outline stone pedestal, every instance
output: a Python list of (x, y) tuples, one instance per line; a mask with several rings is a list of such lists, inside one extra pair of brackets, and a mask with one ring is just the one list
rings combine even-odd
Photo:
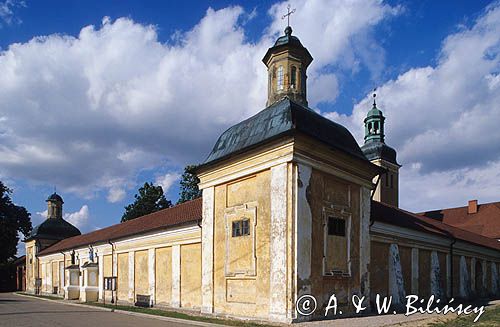
[(71, 265), (66, 268), (66, 284), (64, 288), (65, 292), (65, 294), (64, 298), (68, 300), (79, 299), (80, 297), (80, 287), (79, 283), (80, 269), (78, 265)]
[(97, 263), (89, 262), (82, 265), (83, 275), (83, 285), (80, 292), (80, 301), (85, 302), (94, 302), (98, 300), (99, 291), (98, 282), (98, 269), (99, 267)]

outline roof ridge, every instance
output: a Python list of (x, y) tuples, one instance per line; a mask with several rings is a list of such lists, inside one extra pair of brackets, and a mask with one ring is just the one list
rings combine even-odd
[[(416, 219), (421, 220), (431, 225), (437, 229), (441, 232), (447, 234), (451, 234), (452, 237), (461, 239), (470, 243), (497, 249), (495, 250), (500, 250), (500, 244), (496, 247), (486, 245), (462, 238), (458, 237), (451, 232), (454, 230), (459, 231), (466, 234), (479, 238), (481, 240), (488, 242), (496, 241), (495, 239), (484, 236), (480, 234), (476, 233), (451, 225), (442, 222), (438, 220), (411, 212), (388, 204), (373, 200), (372, 199), (372, 203), (376, 203), (383, 206), (402, 212)], [(439, 228), (444, 225), (446, 228)], [(445, 229), (451, 229), (451, 231)]]
[[(421, 214), (423, 215), (424, 213), (438, 211), (450, 210), (461, 209), (465, 209), (469, 206), (467, 205), (463, 206), (461, 206), (446, 208), (433, 209), (429, 210), (422, 211), (416, 214)], [(500, 201), (491, 201), (493, 202), (479, 203), (478, 201), (478, 207), (488, 205), (494, 205), (498, 207), (497, 205), (500, 205)]]

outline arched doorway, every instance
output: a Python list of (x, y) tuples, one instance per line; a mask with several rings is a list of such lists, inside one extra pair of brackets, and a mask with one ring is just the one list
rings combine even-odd
[(481, 261), (476, 261), (475, 268), (475, 284), (476, 292), (477, 296), (483, 296), (484, 294), (483, 275), (483, 269)]

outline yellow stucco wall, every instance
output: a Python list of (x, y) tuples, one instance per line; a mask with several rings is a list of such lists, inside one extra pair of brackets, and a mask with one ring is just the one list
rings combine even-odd
[(105, 255), (103, 258), (103, 264), (104, 276), (102, 277), (111, 277), (112, 275), (112, 256), (110, 255)]
[(201, 242), (196, 244), (182, 245), (181, 250), (181, 306), (188, 308), (197, 308), (201, 307)]
[(59, 293), (59, 262), (57, 261), (52, 261), (52, 288), (57, 287)]
[(156, 259), (155, 271), (156, 279), (156, 303), (160, 305), (169, 305), (171, 301), (172, 277), (172, 268), (171, 247), (165, 247), (156, 249), (155, 259)]
[[(214, 246), (214, 312), (219, 313), (252, 317), (267, 317), (269, 304), (269, 272), (270, 262), (269, 258), (270, 212), (270, 171), (266, 170), (259, 173), (215, 187)], [(227, 223), (234, 211), (238, 215), (237, 208), (246, 207), (255, 207), (255, 217), (250, 216), (248, 211), (241, 211), (241, 218), (256, 219), (255, 230), (244, 240), (231, 237), (231, 225)], [(252, 226), (255, 221), (251, 221)]]
[(147, 249), (142, 251), (135, 251), (135, 274), (134, 278), (135, 286), (135, 295), (149, 295), (149, 291), (148, 268), (148, 253)]
[(129, 257), (128, 253), (118, 253), (118, 273), (117, 275), (118, 279), (117, 292), (118, 300), (125, 301), (129, 301), (129, 287), (128, 281), (129, 281), (129, 271), (128, 263)]

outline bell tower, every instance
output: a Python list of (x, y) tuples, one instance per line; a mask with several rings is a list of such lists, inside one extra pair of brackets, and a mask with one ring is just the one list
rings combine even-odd
[(308, 50), (303, 46), (298, 38), (292, 35), (292, 28), (288, 25), (284, 31), (285, 35), (278, 38), (273, 47), (269, 48), (262, 61), (263, 61), (268, 70), (268, 97), (266, 105), (267, 107), (286, 96), (298, 103), (307, 106), (306, 71), (313, 59)]
[(62, 206), (64, 202), (62, 198), (55, 192), (51, 195), (50, 195), (46, 201), (48, 206), (47, 211), (48, 209), (47, 218), (63, 219), (62, 218)]
[(385, 129), (384, 131), (385, 120), (382, 111), (378, 109), (376, 102), (376, 94), (374, 91), (373, 98), (373, 104), (371, 109), (364, 120), (365, 130), (365, 134), (364, 139), (365, 143), (361, 148), (366, 158), (374, 164), (383, 167), (387, 172), (375, 178), (374, 183), (378, 177), (379, 179), (373, 198), (374, 200), (398, 207), (399, 203), (399, 168), (401, 167), (396, 160), (396, 151), (392, 148), (385, 144)]

